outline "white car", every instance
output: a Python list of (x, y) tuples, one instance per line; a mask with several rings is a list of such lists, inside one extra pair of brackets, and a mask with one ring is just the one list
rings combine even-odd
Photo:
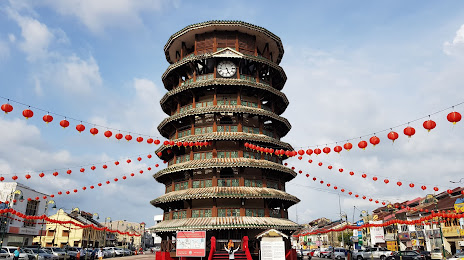
[(458, 254), (453, 255), (450, 259), (449, 257), (448, 260), (464, 260), (464, 253), (460, 253)]
[(0, 258), (10, 258), (10, 256), (9, 252), (8, 252), (4, 249), (0, 249)]
[(439, 260), (443, 259), (443, 255), (441, 250), (440, 248), (436, 248), (432, 250), (431, 255), (431, 259), (434, 260)]
[(104, 247), (104, 249), (103, 247), (104, 251), (107, 255), (106, 257), (114, 257), (116, 256), (115, 249), (114, 247)]
[[(6, 250), (9, 254), (11, 259), (12, 258), (14, 257), (14, 251), (19, 247), (9, 246), (3, 246), (2, 249)], [(28, 260), (28, 256), (21, 248), (20, 251), (19, 260)]]
[(124, 256), (124, 249), (120, 248), (114, 248), (115, 254), (117, 256)]

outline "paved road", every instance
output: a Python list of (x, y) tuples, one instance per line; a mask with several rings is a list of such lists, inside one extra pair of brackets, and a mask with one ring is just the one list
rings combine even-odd
[(118, 259), (125, 260), (133, 260), (140, 259), (151, 260), (155, 260), (155, 254), (149, 253), (146, 254), (136, 255), (122, 257), (112, 258), (107, 258), (109, 259), (120, 260)]

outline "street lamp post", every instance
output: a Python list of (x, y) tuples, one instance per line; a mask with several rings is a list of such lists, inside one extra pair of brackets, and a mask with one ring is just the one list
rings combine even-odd
[(108, 218), (105, 218), (105, 224), (104, 239), (104, 247), (106, 247), (106, 229), (107, 227), (106, 224), (108, 220), (110, 224), (112, 221), (110, 217), (106, 217)]

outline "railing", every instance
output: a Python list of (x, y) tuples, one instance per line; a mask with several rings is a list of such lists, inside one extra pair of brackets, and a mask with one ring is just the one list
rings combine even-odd
[(241, 80), (244, 80), (252, 82), (256, 82), (256, 77), (254, 76), (241, 74), (240, 77)]
[(218, 179), (218, 187), (238, 187), (239, 185), (239, 179), (229, 178), (225, 179)]
[(214, 79), (214, 73), (210, 73), (210, 74), (197, 75), (196, 77), (196, 81), (200, 81)]

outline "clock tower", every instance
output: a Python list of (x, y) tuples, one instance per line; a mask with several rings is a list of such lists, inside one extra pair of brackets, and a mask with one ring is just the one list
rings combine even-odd
[(250, 253), (256, 260), (260, 249), (255, 236), (266, 230), (275, 229), (287, 235), (298, 229), (298, 225), (288, 219), (288, 208), (299, 202), (298, 198), (286, 192), (286, 183), (297, 175), (281, 163), (287, 157), (253, 151), (243, 147), (246, 142), (261, 146), (292, 150), (290, 145), (280, 140), (289, 132), (291, 126), (287, 119), (281, 116), (289, 104), (286, 95), (281, 91), (286, 81), (286, 75), (280, 64), (284, 51), (280, 38), (264, 28), (240, 21), (209, 21), (188, 26), (172, 35), (164, 47), (165, 54), (169, 66), (161, 78), (167, 91), (160, 101), (162, 109), (169, 116), (158, 125), (159, 131), (168, 141), (156, 151), (161, 159), (167, 162), (167, 167), (152, 176), (165, 186), (165, 194), (151, 201), (152, 205), (164, 210), (164, 220), (154, 226), (154, 230), (162, 239), (162, 251), (168, 252), (174, 249), (173, 239), (178, 231), (206, 231), (207, 242), (214, 236), (219, 250), (231, 239), (236, 245), (243, 242), (244, 237), (248, 237)]

